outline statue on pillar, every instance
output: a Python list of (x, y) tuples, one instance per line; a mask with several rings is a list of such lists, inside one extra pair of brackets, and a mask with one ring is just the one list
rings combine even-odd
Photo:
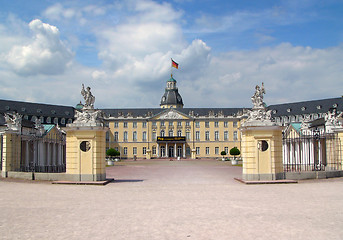
[(264, 94), (266, 93), (265, 90), (263, 82), (262, 81), (262, 85), (261, 87), (257, 85), (256, 85), (255, 89), (255, 93), (251, 98), (252, 102), (254, 106), (253, 108), (264, 108), (263, 95)]
[(94, 109), (94, 106), (95, 98), (92, 94), (90, 90), (92, 89), (88, 86), (85, 91), (84, 84), (82, 84), (82, 87), (81, 94), (84, 98), (85, 102), (84, 107), (86, 109)]
[(245, 125), (275, 125), (275, 124), (271, 119), (271, 110), (267, 110), (267, 109), (263, 100), (263, 95), (266, 93), (263, 82), (261, 87), (257, 85), (256, 85), (254, 94), (251, 98), (253, 104), (253, 108), (246, 113), (247, 115), (247, 120), (242, 124)]
[(95, 110), (94, 107), (95, 98), (90, 91), (92, 89), (89, 87), (85, 88), (83, 83), (82, 86), (81, 94), (84, 98), (85, 102), (81, 111), (77, 110), (75, 110), (75, 116), (74, 114), (75, 119), (73, 123), (70, 125), (85, 126), (103, 126), (103, 114), (104, 113), (99, 110)]

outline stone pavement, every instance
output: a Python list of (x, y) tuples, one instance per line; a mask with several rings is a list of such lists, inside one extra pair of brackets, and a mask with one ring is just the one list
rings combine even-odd
[(245, 185), (234, 180), (233, 177), (240, 177), (241, 167), (230, 166), (230, 163), (212, 160), (177, 161), (155, 160), (140, 160), (115, 163), (116, 166), (107, 168), (107, 176), (117, 180), (105, 186), (71, 185), (57, 185), (45, 182), (16, 181), (0, 180), (0, 239), (161, 239), (214, 239), (218, 240), (225, 239), (343, 239), (343, 178), (301, 181), (297, 184), (263, 185)]

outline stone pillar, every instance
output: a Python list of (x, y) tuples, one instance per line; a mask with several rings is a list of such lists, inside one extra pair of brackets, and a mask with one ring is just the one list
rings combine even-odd
[(241, 127), (242, 137), (242, 147), (243, 169), (243, 174), (242, 176), (244, 180), (273, 180), (284, 179), (283, 165), (282, 156), (282, 127), (278, 126), (252, 126), (248, 127)]
[(146, 152), (146, 159), (151, 159), (151, 149), (147, 149)]
[(19, 134), (14, 132), (8, 131), (3, 134), (3, 154), (2, 165), (1, 176), (3, 177), (7, 177), (8, 175), (8, 171), (14, 171), (18, 169), (19, 169), (20, 165), (21, 151), (21, 139)]
[(191, 152), (191, 157), (192, 159), (196, 159), (196, 149), (192, 149)]
[(186, 158), (186, 150), (185, 143), (183, 143), (183, 158)]
[(168, 145), (168, 143), (166, 143), (165, 155), (168, 159), (169, 152)]
[(86, 126), (78, 127), (71, 124), (64, 129), (67, 133), (66, 138), (66, 174), (68, 175), (67, 179), (74, 181), (101, 181), (106, 180), (106, 164), (105, 160), (106, 150), (106, 134), (107, 128), (100, 126)]
[(157, 150), (156, 148), (157, 154), (158, 159), (160, 156), (160, 147), (158, 142), (157, 145)]
[(338, 144), (336, 156), (336, 158), (339, 160), (336, 162), (340, 163), (340, 169), (338, 170), (343, 170), (343, 129), (338, 129), (340, 130), (336, 130), (338, 141), (337, 140)]

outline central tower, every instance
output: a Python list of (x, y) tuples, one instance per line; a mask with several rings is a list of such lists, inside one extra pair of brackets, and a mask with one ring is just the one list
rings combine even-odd
[(173, 75), (171, 75), (171, 77), (167, 82), (167, 86), (166, 86), (164, 95), (162, 96), (160, 104), (161, 108), (183, 108), (183, 103), (182, 98), (178, 92), (178, 88), (176, 86), (176, 81), (173, 77)]

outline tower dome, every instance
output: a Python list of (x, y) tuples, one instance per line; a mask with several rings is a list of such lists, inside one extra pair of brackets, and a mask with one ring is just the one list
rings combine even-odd
[(167, 81), (167, 86), (166, 86), (164, 95), (162, 96), (160, 104), (161, 108), (181, 108), (183, 107), (183, 103), (181, 95), (178, 93), (178, 89), (176, 86), (176, 81), (171, 74), (171, 78)]

